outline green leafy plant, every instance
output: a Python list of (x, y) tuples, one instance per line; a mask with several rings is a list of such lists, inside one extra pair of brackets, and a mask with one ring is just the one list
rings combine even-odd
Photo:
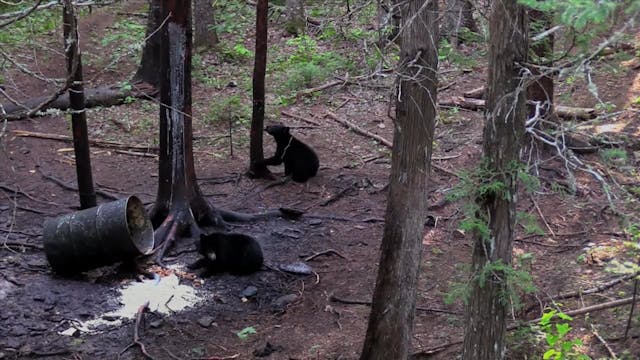
[(580, 346), (584, 343), (579, 339), (568, 340), (568, 334), (572, 328), (569, 323), (573, 318), (557, 310), (550, 310), (544, 312), (538, 324), (545, 337), (547, 348), (542, 359), (565, 360), (573, 359), (578, 360), (587, 360), (591, 358), (586, 355), (577, 352), (576, 347)]
[(523, 227), (526, 234), (545, 235), (545, 231), (541, 228), (537, 221), (537, 219), (534, 215), (524, 212), (518, 211), (516, 215), (516, 223)]
[(251, 50), (247, 49), (242, 43), (238, 43), (231, 47), (229, 47), (224, 45), (220, 46), (220, 55), (223, 60), (227, 62), (243, 62), (253, 58), (253, 54)]
[(621, 148), (611, 148), (600, 151), (600, 155), (603, 160), (607, 162), (612, 164), (623, 165), (627, 162), (627, 153), (625, 149)]
[(236, 334), (239, 338), (243, 340), (247, 339), (249, 335), (254, 334), (258, 333), (257, 332), (254, 327), (247, 327), (237, 332)]

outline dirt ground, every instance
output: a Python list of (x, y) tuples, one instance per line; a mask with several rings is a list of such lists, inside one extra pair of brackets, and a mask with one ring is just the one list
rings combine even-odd
[[(205, 300), (186, 310), (167, 315), (149, 313), (140, 327), (140, 339), (153, 359), (253, 359), (270, 346), (274, 351), (267, 359), (356, 359), (365, 335), (369, 306), (347, 302), (369, 302), (374, 289), (385, 208), (385, 192), (390, 166), (389, 149), (323, 116), (327, 110), (391, 141), (393, 126), (388, 114), (391, 78), (377, 80), (378, 87), (356, 85), (332, 88), (272, 112), (268, 122), (281, 122), (294, 127), (293, 132), (316, 150), (322, 163), (319, 173), (307, 186), (289, 183), (262, 190), (270, 181), (245, 178), (248, 153), (248, 130), (236, 127), (232, 155), (226, 125), (204, 122), (211, 97), (229, 95), (238, 89), (226, 87), (212, 89), (194, 79), (194, 128), (196, 167), (199, 183), (208, 200), (217, 207), (252, 213), (284, 206), (304, 209), (311, 215), (295, 221), (276, 219), (238, 225), (235, 230), (256, 236), (263, 247), (266, 265), (262, 271), (248, 276), (217, 275), (201, 281), (185, 275), (181, 282), (194, 286)], [(144, 359), (136, 346), (120, 354), (133, 340), (136, 324), (129, 319), (123, 326), (102, 328), (100, 332), (69, 337), (59, 334), (77, 321), (90, 319), (118, 307), (117, 289), (135, 281), (135, 274), (114, 265), (68, 279), (51, 272), (42, 247), (42, 225), (44, 220), (77, 210), (78, 195), (43, 176), (52, 176), (74, 186), (75, 172), (70, 143), (15, 135), (15, 130), (71, 135), (65, 115), (54, 115), (8, 123), (0, 149), (0, 349), (0, 358), (103, 359)], [(624, 260), (626, 233), (609, 205), (601, 183), (585, 171), (575, 171), (577, 190), (573, 196), (557, 190), (556, 185), (567, 181), (563, 163), (547, 149), (542, 149), (543, 166), (538, 168), (541, 187), (533, 193), (520, 193), (518, 210), (531, 214), (545, 235), (530, 235), (522, 224), (518, 226), (514, 257), (532, 254), (524, 266), (533, 276), (538, 292), (523, 297), (525, 311), (514, 312), (513, 316), (525, 320), (536, 319), (551, 296), (564, 292), (591, 288), (617, 277), (604, 269), (613, 257)], [(461, 301), (446, 305), (443, 299), (453, 284), (467, 278), (472, 238), (458, 229), (464, 203), (458, 202), (435, 207), (428, 213), (436, 219), (435, 226), (426, 227), (413, 344), (416, 353), (461, 340), (465, 323)], [(638, 197), (620, 190), (626, 186), (638, 186), (640, 111), (629, 104), (640, 95), (640, 72), (603, 59), (594, 75), (603, 99), (614, 103), (620, 113), (584, 127), (594, 131), (608, 131), (607, 125), (617, 127), (607, 138), (623, 140), (629, 157), (625, 166), (604, 163), (598, 154), (580, 155), (582, 160), (615, 186), (611, 187), (620, 212), (637, 214)], [(477, 164), (481, 154), (482, 112), (441, 109), (428, 200), (436, 205), (458, 180), (456, 174)], [(98, 188), (119, 197), (136, 194), (149, 206), (155, 199), (158, 168), (157, 158), (131, 155), (96, 146), (91, 150), (94, 179)], [(576, 316), (571, 334), (585, 342), (581, 350), (595, 359), (611, 356), (604, 343), (619, 355), (625, 351), (636, 360), (640, 353), (640, 320), (635, 315), (629, 340), (621, 340), (627, 321), (629, 305)], [(91, 109), (88, 113), (90, 137), (130, 144), (157, 145), (157, 103), (139, 100), (119, 107)], [(127, 79), (135, 72), (136, 58), (122, 58), (117, 68), (105, 70), (99, 56), (110, 52), (98, 41), (117, 16), (113, 8), (104, 8), (82, 18), (80, 34), (86, 34), (85, 79), (97, 78), (90, 85), (113, 84)], [(448, 87), (438, 96), (445, 100), (483, 84), (486, 76), (484, 66), (449, 72), (446, 63), (441, 65)], [(6, 90), (18, 100), (49, 94), (55, 87), (18, 71), (4, 75)], [(64, 60), (43, 47), (20, 59), (40, 73), (53, 78), (64, 78)], [(594, 294), (561, 301), (565, 311), (629, 296), (634, 284), (628, 281)], [(197, 258), (193, 241), (186, 238), (168, 253), (167, 265), (188, 264)], [(585, 89), (562, 83), (556, 93), (571, 93), (571, 106), (593, 106), (595, 102)], [(512, 331), (508, 356), (513, 359), (533, 358), (538, 354)], [(313, 275), (296, 275), (277, 270), (280, 265), (303, 261), (313, 268)], [(431, 359), (454, 359), (461, 347), (454, 344), (433, 355)], [(137, 12), (143, 2), (137, 0), (120, 4), (122, 12)], [(226, 71), (215, 55), (204, 54), (201, 61)], [(41, 40), (53, 48), (62, 48), (58, 33)], [(317, 122), (320, 126), (286, 116), (273, 116), (283, 110)], [(241, 295), (248, 286), (256, 286), (257, 294), (247, 300)], [(256, 331), (243, 338), (237, 333), (250, 326)], [(273, 29), (269, 41), (277, 41), (282, 34)], [(267, 139), (266, 155), (275, 150), (271, 139)], [(471, 53), (478, 49), (463, 46), (460, 51)], [(331, 250), (306, 262), (308, 256)]]

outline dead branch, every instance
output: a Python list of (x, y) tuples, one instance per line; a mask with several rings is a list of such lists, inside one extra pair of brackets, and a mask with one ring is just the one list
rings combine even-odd
[(329, 111), (325, 111), (325, 117), (329, 117), (350, 129), (351, 130), (361, 135), (374, 139), (387, 147), (392, 148), (392, 142), (389, 141), (378, 135), (372, 133), (344, 119), (340, 119), (337, 115)]
[(43, 246), (36, 244), (32, 244), (24, 242), (18, 241), (12, 241), (6, 240), (3, 242), (3, 246), (8, 247), (13, 246), (18, 247), (33, 248), (31, 249), (44, 250)]
[(283, 115), (289, 117), (306, 122), (310, 124), (312, 124), (316, 126), (320, 126), (322, 125), (317, 122), (312, 120), (295, 114), (290, 113), (284, 110), (282, 110), (281, 113)]
[(338, 200), (344, 196), (349, 192), (352, 190), (356, 190), (356, 184), (354, 183), (347, 187), (346, 187), (323, 202), (318, 205), (321, 206), (326, 206)]
[[(371, 306), (371, 302), (369, 301), (356, 300), (340, 298), (332, 294), (329, 298), (329, 301), (336, 302), (344, 304), (348, 304), (361, 305)], [(415, 310), (426, 312), (438, 313), (456, 315), (460, 315), (459, 313), (447, 310), (420, 307), (418, 306)]]
[(0, 185), (0, 189), (6, 190), (7, 191), (11, 193), (22, 195), (31, 200), (35, 202), (41, 203), (49, 205), (60, 206), (60, 204), (53, 202), (45, 200), (42, 200), (38, 199), (31, 195), (23, 191), (18, 188), (13, 188), (7, 185), (1, 184)]
[[(37, 0), (36, 3), (32, 7), (16, 13), (14, 11), (13, 15), (4, 14), (0, 15), (0, 19), (10, 18), (13, 17), (13, 18), (2, 23), (0, 23), (0, 29), (1, 29), (26, 17), (34, 11), (39, 7), (42, 1), (43, 0)], [(58, 0), (56, 3), (59, 4)], [(8, 13), (11, 14), (13, 13)]]
[(590, 289), (567, 292), (560, 294), (552, 299), (555, 301), (577, 297), (601, 292), (614, 286), (622, 282), (633, 278), (636, 276), (640, 275), (640, 273), (636, 273), (634, 274), (630, 274), (623, 276), (619, 277)]
[[(113, 141), (94, 139), (89, 139), (90, 145), (98, 147), (111, 148), (129, 150), (135, 150), (152, 151), (156, 152), (160, 149), (156, 146), (132, 145)], [(13, 130), (12, 133), (19, 137), (28, 137), (52, 140), (67, 142), (72, 142), (73, 140), (71, 136), (56, 134), (33, 132), (22, 130)]]
[(135, 156), (144, 157), (148, 157), (156, 159), (158, 159), (158, 155), (155, 154), (138, 152), (125, 150), (114, 150), (114, 152), (121, 154)]
[[(31, 8), (18, 11), (5, 13), (0, 15), (0, 19), (5, 19), (19, 17), (19, 19), (15, 19), (9, 20), (12, 22), (18, 20), (27, 16), (35, 10), (43, 10), (55, 7), (61, 5), (60, 1), (55, 0), (45, 4), (39, 5), (42, 1), (40, 0)], [(115, 1), (77, 1), (72, 4), (77, 7), (80, 6), (104, 6), (109, 5), (115, 3)]]
[[(40, 173), (43, 178), (51, 181), (58, 185), (64, 189), (71, 191), (78, 192), (78, 187), (68, 184), (62, 180), (49, 174), (45, 174), (40, 167), (41, 166), (36, 166), (36, 170)], [(96, 190), (95, 193), (107, 199), (112, 200), (118, 200), (118, 197), (102, 190)]]
[(319, 86), (312, 88), (305, 89), (300, 91), (296, 94), (296, 99), (300, 100), (299, 99), (304, 96), (308, 96), (316, 92), (317, 92), (330, 88), (334, 86), (343, 84), (343, 85), (348, 83), (348, 81), (338, 80), (334, 80)]
[[(483, 99), (475, 97), (482, 97), (484, 92), (484, 88), (478, 88), (465, 93), (465, 97), (456, 97), (439, 101), (438, 105), (445, 107), (456, 107), (474, 111), (485, 109), (485, 102)], [(586, 120), (595, 118), (597, 114), (595, 108), (584, 108), (556, 105), (554, 106), (555, 114), (559, 117), (565, 119), (569, 119)]]
[(146, 350), (145, 346), (140, 340), (139, 330), (143, 319), (144, 313), (148, 311), (149, 301), (148, 301), (141, 305), (137, 311), (134, 329), (133, 342), (123, 349), (118, 355), (119, 360), (123, 354), (129, 349), (135, 346), (138, 346), (145, 357), (152, 360), (154, 359)]
[[(42, 115), (41, 111), (49, 109), (57, 109), (63, 111), (69, 109), (70, 105), (69, 96), (66, 92), (72, 82), (68, 78), (66, 83), (52, 95), (29, 99), (18, 105), (12, 104), (2, 104), (6, 114), (0, 114), (0, 120), (5, 118), (11, 121)], [(138, 85), (129, 90), (125, 89), (119, 85), (110, 85), (89, 89), (85, 89), (86, 100), (85, 107), (90, 108), (98, 106), (111, 106), (124, 103), (129, 98), (149, 98), (154, 96), (158, 92), (153, 87), (149, 86)]]
[(482, 99), (484, 96), (485, 91), (485, 87), (481, 85), (481, 87), (476, 88), (463, 93), (464, 97), (468, 98), (477, 99)]
[(337, 251), (333, 249), (330, 249), (320, 252), (314, 254), (305, 258), (304, 261), (307, 262), (319, 256), (323, 255), (327, 255), (332, 253), (335, 254), (344, 259), (349, 260), (349, 259)]
[(604, 339), (601, 337), (593, 324), (590, 324), (592, 331), (593, 335), (600, 341), (607, 350), (611, 356), (611, 359), (615, 360), (619, 359), (615, 353)]

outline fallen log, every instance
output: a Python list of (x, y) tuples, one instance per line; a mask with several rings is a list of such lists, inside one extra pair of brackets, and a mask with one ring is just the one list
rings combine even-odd
[[(557, 116), (564, 119), (577, 120), (586, 120), (595, 118), (597, 116), (595, 108), (568, 107), (570, 106), (555, 105), (554, 109)], [(443, 100), (439, 102), (439, 106), (446, 107), (457, 107), (473, 111), (482, 110), (485, 108), (485, 100), (467, 97), (455, 97), (449, 99)], [(474, 89), (464, 94), (470, 94), (475, 96), (482, 95), (484, 88), (481, 92), (479, 89)]]
[[(150, 85), (146, 84), (139, 84), (134, 86), (130, 89), (126, 89), (119, 85), (102, 86), (97, 88), (85, 89), (86, 102), (85, 104), (86, 108), (101, 106), (108, 106), (119, 105), (132, 98), (146, 98), (155, 97), (157, 93), (156, 89)], [(6, 119), (10, 121), (15, 120), (20, 120), (29, 117), (32, 109), (36, 109), (42, 104), (48, 101), (51, 96), (43, 96), (29, 99), (17, 105), (10, 103), (2, 104), (5, 114), (0, 113), (0, 120)], [(40, 111), (32, 115), (37, 116), (42, 115), (42, 112), (49, 109), (67, 110), (70, 106), (69, 97), (68, 93), (64, 93), (48, 104), (40, 109)]]

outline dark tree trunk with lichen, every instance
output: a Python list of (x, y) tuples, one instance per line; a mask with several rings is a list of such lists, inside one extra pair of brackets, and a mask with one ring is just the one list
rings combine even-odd
[(180, 236), (196, 236), (200, 234), (200, 226), (224, 227), (224, 223), (219, 212), (211, 206), (203, 196), (197, 184), (194, 165), (192, 135), (191, 62), (192, 39), (191, 20), (191, 0), (162, 0), (162, 19), (169, 17), (161, 32), (162, 41), (160, 63), (160, 143), (159, 166), (159, 183), (156, 203), (151, 213), (151, 218), (156, 230), (155, 237), (160, 249), (155, 260), (160, 262), (168, 246)]
[(426, 204), (426, 186), (429, 179), (436, 111), (437, 75), (438, 55), (436, 46), (438, 37), (437, 14), (437, 1), (431, 0), (425, 7), (423, 1), (409, 0), (401, 6), (402, 19), (413, 19), (402, 25), (401, 65), (397, 83), (399, 96), (396, 106), (396, 115), (387, 207), (378, 273), (365, 341), (360, 360), (406, 359), (408, 355), (415, 311), (417, 282), (421, 260)]
[(93, 183), (90, 156), (90, 152), (86, 116), (82, 66), (80, 50), (78, 45), (77, 21), (71, 0), (65, 0), (63, 11), (63, 28), (65, 49), (65, 53), (67, 64), (68, 77), (72, 78), (72, 84), (69, 88), (69, 98), (71, 113), (74, 150), (75, 154), (75, 161), (79, 194), (81, 209), (93, 207), (97, 205), (96, 196)]
[(256, 14), (256, 36), (255, 57), (253, 77), (253, 103), (250, 142), (250, 154), (249, 175), (252, 177), (261, 178), (270, 175), (270, 171), (261, 163), (264, 159), (263, 148), (263, 135), (265, 104), (265, 79), (267, 55), (268, 15), (268, 0), (258, 0)]
[[(484, 165), (493, 177), (487, 181), (500, 182), (505, 186), (500, 192), (484, 194), (477, 201), (477, 216), (488, 225), (487, 237), (475, 232), (470, 285), (472, 287), (467, 308), (467, 316), (462, 358), (468, 360), (496, 360), (505, 358), (505, 346), (506, 318), (509, 302), (505, 273), (498, 270), (483, 272), (484, 267), (501, 262), (507, 265), (511, 264), (516, 208), (517, 178), (517, 166), (526, 116), (526, 89), (522, 88), (524, 69), (527, 57), (528, 27), (525, 9), (514, 0), (493, 1), (490, 20), (489, 65), (484, 134)], [(485, 279), (478, 279), (481, 273), (487, 274)]]
[(197, 50), (212, 48), (218, 45), (219, 40), (216, 32), (214, 28), (215, 23), (214, 8), (211, 0), (193, 0), (195, 18), (194, 19), (194, 45)]
[(160, 75), (160, 70), (161, 32), (159, 28), (163, 22), (164, 18), (161, 13), (161, 0), (149, 0), (149, 6), (146, 31), (145, 38), (147, 39), (144, 45), (141, 60), (136, 73), (133, 78), (133, 82), (145, 82), (152, 85), (156, 88), (159, 88)]

